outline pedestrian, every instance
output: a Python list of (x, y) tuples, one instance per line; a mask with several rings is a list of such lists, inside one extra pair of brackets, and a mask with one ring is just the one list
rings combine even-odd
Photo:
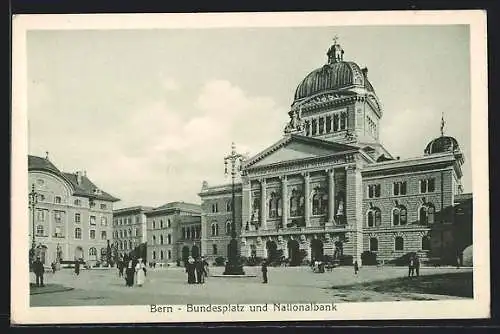
[(37, 288), (39, 286), (44, 287), (44, 267), (42, 262), (41, 261), (39, 255), (34, 262), (33, 265), (33, 270), (35, 274), (36, 278), (36, 284)]
[(268, 264), (266, 260), (264, 260), (261, 267), (263, 279), (263, 283), (266, 284), (268, 283), (268, 275), (267, 277), (268, 269)]
[(52, 262), (51, 265), (52, 271), (54, 275), (56, 271), (56, 266), (55, 262)]
[(188, 284), (194, 284), (196, 283), (195, 270), (195, 265), (193, 257), (190, 256), (186, 264), (186, 269), (188, 281)]
[(456, 268), (459, 269), (461, 264), (460, 261), (460, 257), (461, 256), (457, 255), (456, 262)]
[(195, 267), (197, 282), (197, 284), (202, 284), (204, 283), (203, 270), (203, 264), (201, 258), (198, 257), (195, 262)]
[(139, 258), (138, 261), (137, 266), (136, 264), (135, 270), (137, 277), (136, 284), (140, 287), (144, 284), (147, 270), (146, 271), (146, 267), (142, 260), (142, 258)]
[(354, 271), (355, 275), (357, 275), (359, 270), (359, 266), (357, 260), (354, 262)]
[(205, 258), (206, 257), (202, 257), (203, 273), (205, 280), (207, 279), (209, 271), (209, 265)]
[(125, 276), (126, 286), (131, 287), (133, 286), (134, 282), (135, 268), (133, 264), (133, 260), (130, 259), (125, 270)]
[(80, 270), (80, 260), (78, 259), (77, 261), (76, 259), (74, 271), (77, 276), (79, 276)]
[(415, 272), (417, 277), (419, 277), (420, 263), (420, 261), (418, 255), (415, 255)]
[(408, 277), (413, 277), (414, 275), (415, 263), (413, 255), (409, 258), (409, 262), (408, 266), (409, 270), (408, 273)]

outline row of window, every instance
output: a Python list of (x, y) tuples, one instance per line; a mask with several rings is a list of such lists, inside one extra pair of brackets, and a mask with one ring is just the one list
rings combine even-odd
[[(394, 245), (393, 249), (396, 251), (403, 251), (405, 248), (404, 242), (404, 238), (400, 236), (398, 236), (394, 238)], [(375, 237), (373, 237), (369, 239), (369, 248), (371, 252), (377, 252), (379, 248), (378, 243), (378, 239)], [(430, 242), (430, 238), (427, 236), (423, 236), (421, 240), (421, 249), (424, 250), (430, 250), (431, 248)]]
[[(218, 223), (212, 223), (211, 228), (211, 235), (214, 236), (219, 236), (219, 227)], [(230, 235), (232, 230), (232, 226), (231, 221), (228, 220), (225, 224), (225, 233), (226, 235)]]
[[(37, 225), (36, 228), (36, 236), (43, 237), (47, 236), (45, 233), (45, 227), (42, 225)], [(74, 239), (82, 239), (82, 232), (81, 228), (75, 228), (74, 231)], [(61, 228), (56, 226), (54, 230), (54, 236), (57, 237), (64, 237), (63, 233)], [(92, 239), (96, 239), (96, 230), (90, 228), (89, 233), (89, 238)], [(101, 240), (107, 240), (107, 231), (101, 231)]]
[[(423, 194), (424, 193), (435, 192), (435, 180), (436, 179), (432, 178), (425, 179), (419, 180), (419, 192)], [(394, 182), (392, 188), (392, 196), (407, 195), (407, 181), (400, 181), (398, 182)], [(368, 198), (377, 198), (381, 196), (381, 184), (372, 184), (367, 187)]]
[[(37, 221), (40, 222), (44, 222), (47, 220), (47, 216), (48, 210), (41, 209), (37, 209)], [(60, 224), (62, 224), (64, 219), (65, 212), (63, 211), (54, 211), (54, 222)], [(90, 217), (89, 215), (89, 224), (95, 226), (96, 224), (96, 217), (95, 215), (91, 215)], [(79, 213), (75, 213), (74, 216), (74, 222), (77, 223), (81, 223), (81, 214)], [(101, 226), (107, 226), (108, 224), (107, 217), (105, 216), (101, 216)]]
[[(163, 229), (164, 227), (164, 221), (161, 219), (159, 223), (159, 229)], [(166, 228), (171, 228), (171, 220), (169, 219), (167, 219), (166, 224)], [(152, 229), (156, 229), (156, 221), (154, 220), (152, 220)]]
[[(54, 199), (54, 203), (57, 204), (62, 204), (62, 197), (60, 196), (55, 196)], [(76, 206), (82, 206), (82, 202), (81, 199), (74, 199), (73, 204)], [(100, 204), (100, 208), (101, 210), (105, 210), (108, 208), (107, 205), (108, 204), (102, 203)], [(41, 201), (45, 201), (45, 196), (42, 194), (38, 194), (38, 200)], [(89, 207), (95, 207), (95, 202), (91, 201), (89, 201)]]
[[(432, 203), (428, 202), (421, 206), (418, 211), (418, 222), (421, 224), (430, 224), (434, 223), (435, 219), (435, 208)], [(403, 205), (398, 205), (392, 209), (391, 220), (391, 225), (394, 226), (406, 225), (408, 221), (407, 218), (407, 208)], [(381, 216), (381, 210), (377, 207), (373, 207), (367, 211), (367, 227), (373, 227), (380, 226), (382, 221)]]
[[(166, 243), (170, 245), (172, 242), (172, 236), (169, 234), (168, 233), (166, 240), (167, 238)], [(164, 244), (164, 239), (163, 235), (160, 235), (159, 238), (159, 244), (162, 245)], [(152, 238), (152, 245), (156, 245), (157, 243), (157, 239), (155, 235), (153, 235)]]
[[(115, 218), (113, 224), (114, 222), (114, 226), (121, 225), (132, 224), (132, 219), (131, 217), (127, 217), (125, 218)], [(137, 216), (135, 218), (135, 222), (137, 225), (140, 221), (140, 218), (141, 217)]]
[(311, 136), (336, 132), (347, 129), (347, 112), (334, 113), (335, 114), (324, 117), (320, 117), (316, 119), (306, 120), (305, 122), (306, 136), (313, 135)]
[(187, 240), (199, 239), (201, 236), (201, 226), (192, 226), (190, 227), (184, 227), (183, 226), (181, 235), (182, 239)]
[[(211, 211), (212, 213), (216, 213), (219, 212), (218, 203), (216, 202), (211, 204)], [(232, 212), (232, 202), (233, 201), (230, 200), (226, 201), (226, 212)]]
[[(115, 239), (122, 238), (132, 237), (133, 235), (133, 230), (131, 229), (127, 229), (129, 230), (123, 230), (115, 231), (113, 232), (113, 236)], [(135, 237), (141, 237), (140, 228), (135, 228)]]
[(130, 241), (125, 240), (121, 240), (114, 243), (116, 244), (118, 249), (121, 250), (133, 250), (138, 245), (136, 241), (128, 240)]
[[(160, 250), (159, 255), (159, 260), (164, 260), (165, 258), (164, 254), (165, 254), (163, 250)], [(167, 250), (167, 260), (171, 260), (172, 256), (172, 254), (171, 250)], [(153, 260), (157, 260), (157, 255), (156, 251), (153, 251), (152, 254), (152, 258)]]

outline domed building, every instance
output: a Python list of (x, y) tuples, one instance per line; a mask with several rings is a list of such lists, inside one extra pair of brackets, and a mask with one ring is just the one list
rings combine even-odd
[[(202, 253), (209, 258), (227, 257), (230, 237), (227, 227), (231, 219), (231, 209), (236, 210), (236, 231), (239, 237), (240, 255), (246, 259), (267, 258), (272, 262), (286, 261), (291, 266), (318, 260), (327, 260), (342, 264), (368, 264), (377, 262), (390, 263), (405, 263), (410, 255), (418, 254), (422, 261), (456, 262), (457, 255), (473, 242), (470, 234), (457, 236), (455, 205), (463, 196), (461, 182), (464, 159), (457, 141), (443, 133), (444, 119), (441, 126), (441, 136), (428, 143), (422, 156), (405, 159), (395, 158), (384, 147), (379, 139), (380, 124), (383, 114), (382, 106), (368, 75), (368, 69), (345, 59), (344, 48), (336, 41), (327, 51), (326, 63), (310, 72), (297, 86), (288, 115), (290, 119), (284, 130), (283, 137), (261, 152), (245, 160), (242, 167), (242, 182), (236, 186), (235, 206), (231, 202), (231, 185), (210, 186), (205, 182), (199, 195), (202, 200)], [(214, 233), (220, 225), (225, 234)]]

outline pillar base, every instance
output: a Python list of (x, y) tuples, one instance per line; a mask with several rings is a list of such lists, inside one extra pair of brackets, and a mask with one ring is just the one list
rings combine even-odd
[(225, 270), (222, 275), (245, 275), (245, 273), (242, 265), (238, 255), (238, 249), (237, 240), (233, 238), (230, 242), (229, 247), (228, 262), (226, 263)]
[(325, 223), (325, 227), (333, 227), (335, 224), (335, 222), (333, 221), (329, 221)]

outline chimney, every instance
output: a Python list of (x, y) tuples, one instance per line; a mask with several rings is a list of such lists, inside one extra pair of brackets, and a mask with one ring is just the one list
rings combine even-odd
[(77, 184), (80, 185), (82, 184), (82, 172), (80, 171), (78, 171), (74, 174), (76, 174), (77, 180)]

